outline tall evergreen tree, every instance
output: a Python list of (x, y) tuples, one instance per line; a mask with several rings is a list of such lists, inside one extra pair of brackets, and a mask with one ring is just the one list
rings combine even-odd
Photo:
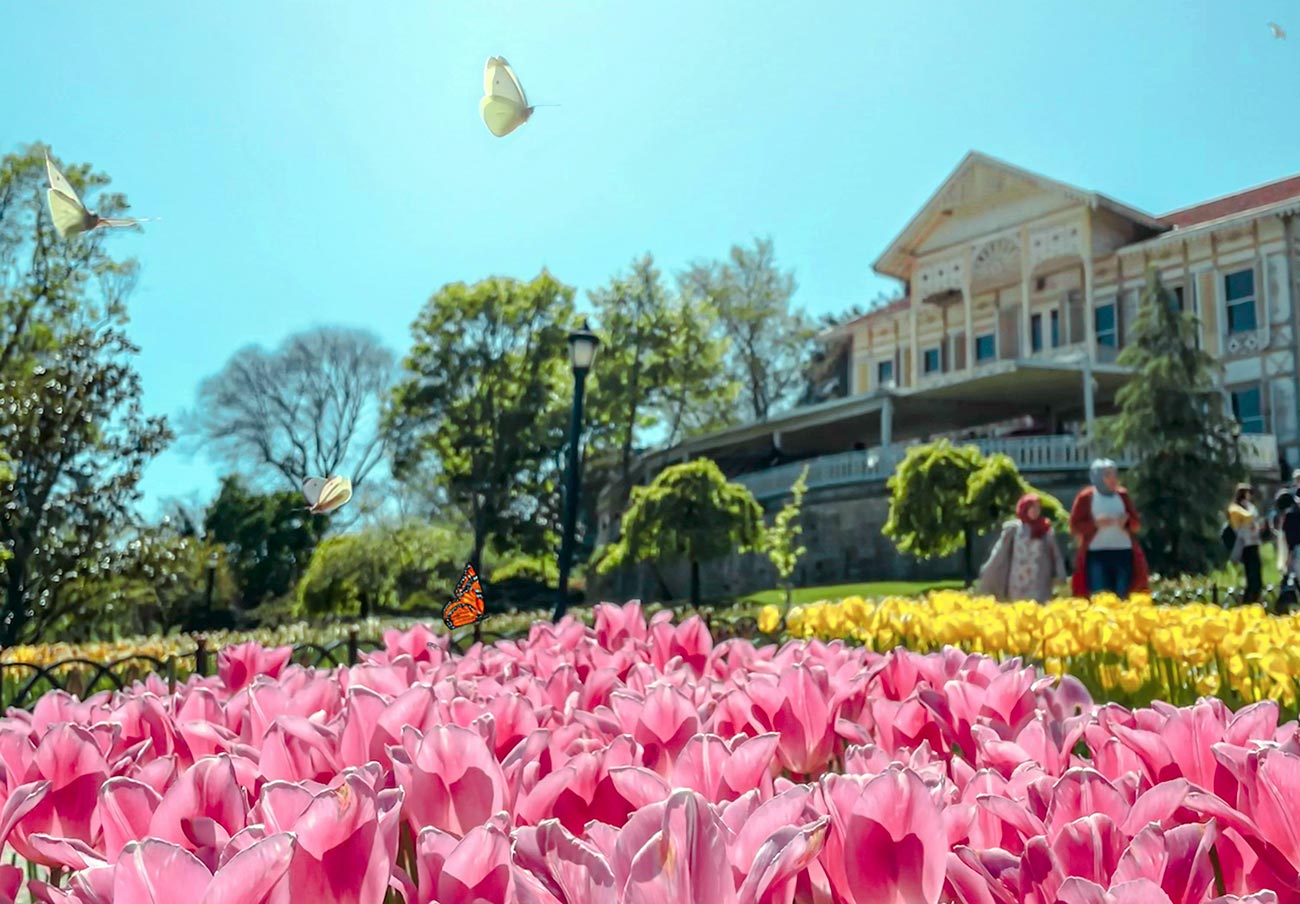
[(1124, 477), (1142, 519), (1141, 542), (1153, 570), (1165, 574), (1203, 572), (1217, 554), (1217, 535), (1233, 485), (1248, 476), (1238, 449), (1239, 426), (1223, 402), (1219, 362), (1195, 344), (1197, 324), (1192, 314), (1180, 310), (1175, 296), (1162, 285), (1157, 272), (1151, 269), (1128, 344), (1117, 358), (1119, 364), (1133, 369), (1134, 376), (1116, 395), (1118, 414), (1100, 421), (1100, 437), (1107, 446), (1128, 453), (1136, 462)]

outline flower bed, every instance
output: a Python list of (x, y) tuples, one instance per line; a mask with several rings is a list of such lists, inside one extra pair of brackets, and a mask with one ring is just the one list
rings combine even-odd
[[(289, 665), (289, 651), (250, 644), (221, 653), (217, 677), (192, 679), (171, 696), (159, 679), (83, 702), (55, 693), (0, 722), (3, 793), (0, 840), (42, 874), (27, 883), (37, 900), (67, 904), (264, 904), (380, 904), (386, 900), (420, 904), (717, 904), (1007, 902), (1204, 902), (1226, 894), (1264, 901), (1300, 902), (1300, 819), (1285, 790), (1300, 787), (1300, 739), (1269, 702), (1232, 714), (1220, 701), (1136, 711), (1094, 704), (1079, 682), (951, 649), (928, 655), (808, 641), (761, 648), (737, 639), (714, 645), (698, 618), (676, 625), (631, 607), (598, 607), (594, 630), (574, 621), (534, 626), (528, 639), (449, 654), (445, 636), (419, 627), (386, 635), (386, 649), (357, 666), (326, 671)], [(0, 901), (13, 899), (25, 877), (17, 866), (0, 866)]]
[[(1297, 709), (1296, 675), (1300, 673), (1300, 614), (1272, 616), (1259, 606), (1222, 607), (1200, 604), (1161, 606), (1140, 595), (1127, 602), (1105, 594), (1089, 600), (1061, 599), (1042, 605), (1031, 602), (1004, 603), (955, 591), (939, 591), (920, 598), (892, 598), (873, 602), (853, 598), (792, 608), (786, 620), (786, 633), (796, 638), (849, 639), (880, 651), (898, 645), (921, 651), (938, 649), (949, 644), (999, 657), (1018, 656), (1040, 663), (1051, 674), (1069, 673), (1083, 681), (1100, 699), (1141, 706), (1158, 699), (1183, 705), (1203, 695), (1218, 695), (1234, 708), (1265, 699), (1277, 700), (1288, 713)], [(760, 613), (759, 625), (766, 633), (778, 629), (781, 610), (769, 606)]]

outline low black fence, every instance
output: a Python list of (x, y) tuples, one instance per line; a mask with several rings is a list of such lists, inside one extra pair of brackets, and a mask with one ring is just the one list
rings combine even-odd
[[(1226, 608), (1245, 604), (1245, 590), (1243, 586), (1220, 587), (1217, 583), (1206, 586), (1198, 586), (1185, 588), (1159, 589), (1151, 593), (1153, 602), (1166, 605), (1178, 605), (1190, 603), (1204, 603)], [(1256, 602), (1273, 612), (1285, 612), (1298, 606), (1294, 598), (1295, 590), (1285, 585), (1267, 584)]]
[[(178, 682), (193, 675), (208, 676), (214, 674), (218, 651), (204, 635), (189, 635), (193, 650), (161, 658), (145, 654), (133, 654), (113, 660), (101, 662), (85, 658), (68, 658), (44, 664), (19, 661), (0, 661), (0, 713), (11, 707), (28, 708), (46, 692), (61, 690), (83, 698), (105, 690), (121, 690), (153, 674), (166, 683), (169, 692), (174, 692)], [(306, 642), (294, 644), (290, 661), (311, 668), (330, 668), (359, 664), (363, 652), (383, 649), (383, 641), (362, 636), (353, 628), (344, 638), (326, 643)], [(482, 630), (478, 629), (453, 640), (453, 647), (462, 650), (473, 643), (511, 639), (512, 635)]]
[[(178, 683), (193, 675), (209, 676), (214, 673), (218, 649), (213, 648), (205, 635), (189, 635), (194, 647), (191, 651), (160, 658), (144, 654), (134, 654), (110, 661), (100, 662), (84, 658), (69, 658), (45, 664), (16, 661), (0, 661), (0, 712), (13, 708), (29, 708), (45, 693), (60, 689), (81, 698), (106, 690), (122, 690), (152, 674), (166, 683), (169, 693), (174, 692)], [(326, 643), (306, 642), (293, 645), (292, 662), (311, 668), (331, 668), (359, 664), (362, 653), (384, 648), (381, 640), (364, 637), (354, 628), (342, 639)], [(711, 611), (698, 612), (715, 641), (733, 637), (752, 639), (759, 636), (757, 620), (748, 616), (735, 619), (715, 619)], [(473, 630), (453, 635), (452, 648), (462, 653), (473, 644), (517, 639), (527, 634), (527, 629), (517, 632), (487, 631), (478, 623)]]

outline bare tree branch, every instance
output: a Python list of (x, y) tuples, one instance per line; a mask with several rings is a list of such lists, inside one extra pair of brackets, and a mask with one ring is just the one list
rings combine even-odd
[(254, 345), (238, 351), (221, 371), (200, 384), (196, 409), (187, 418), (186, 432), (202, 441), (211, 456), (230, 465), (238, 474), (275, 474), (296, 490), (305, 476), (343, 474), (358, 488), (383, 457), (384, 441), (379, 426), (388, 391), (396, 376), (394, 355), (371, 333), (357, 329), (327, 327), (293, 335), (272, 352)]

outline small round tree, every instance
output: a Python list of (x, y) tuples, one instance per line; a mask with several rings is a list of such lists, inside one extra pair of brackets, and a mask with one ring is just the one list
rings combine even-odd
[(910, 448), (887, 483), (891, 496), (889, 517), (882, 531), (899, 550), (920, 559), (943, 557), (963, 550), (964, 578), (974, 579), (973, 538), (996, 529), (1013, 514), (1018, 500), (1026, 492), (1039, 492), (1044, 512), (1058, 524), (1063, 524), (1067, 516), (1060, 501), (1027, 485), (1009, 456), (998, 454), (986, 458), (975, 445), (955, 446), (946, 439)]
[(692, 607), (700, 604), (700, 564), (704, 562), (760, 547), (764, 533), (763, 511), (746, 487), (729, 482), (713, 460), (699, 459), (664, 469), (648, 486), (633, 488), (629, 507), (622, 518), (620, 539), (605, 552), (597, 566), (598, 573), (608, 573), (622, 564), (649, 561), (660, 564), (684, 558), (690, 565), (690, 600)]

